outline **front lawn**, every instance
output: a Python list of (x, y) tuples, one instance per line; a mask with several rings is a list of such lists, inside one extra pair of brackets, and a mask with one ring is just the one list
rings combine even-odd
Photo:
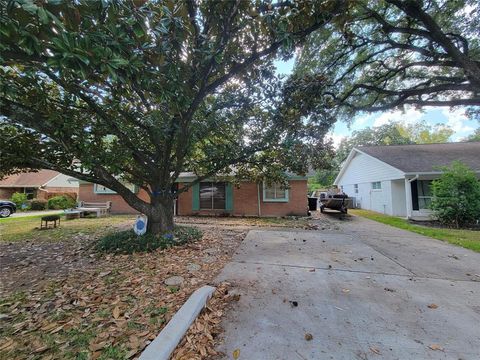
[(437, 228), (413, 224), (405, 219), (386, 215), (367, 210), (354, 209), (349, 210), (352, 214), (360, 216), (379, 222), (402, 229), (410, 231), (433, 238), (466, 248), (480, 253), (480, 231), (444, 228)]
[[(95, 250), (98, 238), (107, 233), (123, 234), (125, 229), (131, 229), (133, 216), (109, 216), (111, 217), (62, 221), (61, 228), (48, 230), (35, 230), (40, 224), (40, 218), (19, 218), (0, 221), (2, 240), (0, 244), (0, 359), (134, 359), (160, 331), (195, 289), (211, 282), (232, 255), (246, 233), (240, 229), (224, 229), (216, 226), (202, 229), (203, 235), (201, 239), (149, 253), (137, 253), (125, 255), (113, 255)], [(190, 331), (190, 339), (176, 351), (192, 354), (191, 359), (210, 358), (216, 355), (214, 347), (218, 339), (220, 318), (227, 294), (227, 284), (220, 286), (208, 308), (195, 323), (196, 331)], [(165, 280), (173, 277), (176, 283)]]
[(118, 215), (100, 218), (85, 218), (70, 220), (66, 220), (62, 214), (61, 219), (61, 226), (55, 229), (39, 230), (41, 219), (44, 215), (36, 215), (38, 216), (19, 217), (15, 217), (0, 219), (0, 242), (12, 242), (20, 240), (41, 241), (61, 240), (75, 235), (79, 233), (84, 234), (94, 234), (99, 235), (110, 231), (116, 226), (120, 224), (133, 224), (134, 217), (131, 215)]

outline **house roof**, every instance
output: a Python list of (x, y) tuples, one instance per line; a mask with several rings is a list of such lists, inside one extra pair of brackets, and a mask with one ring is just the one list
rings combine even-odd
[(480, 142), (460, 142), (458, 143), (426, 144), (416, 145), (399, 145), (358, 147), (357, 150), (380, 160), (406, 173), (418, 173), (439, 172), (438, 167), (446, 166), (450, 165), (453, 161), (458, 160), (470, 167), (475, 171), (480, 172)]
[(44, 185), (61, 173), (51, 170), (42, 169), (37, 172), (25, 172), (9, 176), (0, 181), (0, 187), (32, 187), (36, 188)]

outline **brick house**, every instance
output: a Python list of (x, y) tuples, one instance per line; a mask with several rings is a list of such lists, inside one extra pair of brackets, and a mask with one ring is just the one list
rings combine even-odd
[[(180, 216), (195, 215), (222, 215), (245, 216), (307, 216), (307, 177), (289, 176), (288, 180), (289, 186), (287, 190), (275, 184), (269, 186), (265, 183), (241, 182), (237, 185), (227, 181), (204, 181), (195, 184), (188, 190), (180, 194), (175, 204), (175, 214)], [(111, 213), (138, 213), (132, 208), (124, 201), (122, 197), (104, 186), (80, 181), (79, 194), (79, 200), (87, 202), (112, 202)], [(187, 184), (195, 181), (196, 177), (191, 173), (182, 173), (177, 180), (176, 188), (180, 189)], [(132, 190), (143, 200), (148, 201), (148, 196), (145, 191), (132, 186)]]
[(10, 199), (13, 193), (18, 192), (27, 194), (28, 199), (38, 198), (39, 199), (48, 199), (53, 196), (60, 195), (68, 195), (76, 199), (78, 193), (79, 185), (77, 180), (53, 170), (42, 169), (37, 172), (24, 172), (9, 176), (0, 181), (0, 199)]

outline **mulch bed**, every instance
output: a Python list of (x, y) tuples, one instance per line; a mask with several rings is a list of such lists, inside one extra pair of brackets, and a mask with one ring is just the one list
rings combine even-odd
[[(196, 289), (211, 282), (229, 259), (244, 237), (246, 232), (240, 229), (227, 229), (214, 226), (202, 229), (204, 236), (200, 241), (147, 254), (94, 256), (91, 249), (92, 238), (78, 238), (73, 241), (37, 244), (22, 241), (10, 244), (1, 244), (3, 254), (20, 253), (24, 256), (18, 258), (23, 263), (17, 263), (6, 255), (0, 258), (3, 288), (0, 303), (0, 359), (117, 359), (136, 358)], [(176, 359), (204, 359), (216, 354), (214, 348), (216, 344), (222, 310), (231, 299), (228, 294), (228, 284), (220, 284), (208, 306), (193, 325), (177, 352)], [(183, 282), (178, 286), (166, 286), (164, 280), (172, 276), (182, 276)]]

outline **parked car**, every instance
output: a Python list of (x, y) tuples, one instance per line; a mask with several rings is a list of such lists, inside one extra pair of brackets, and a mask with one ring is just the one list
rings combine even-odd
[(4, 218), (8, 217), (12, 214), (16, 212), (16, 206), (14, 202), (4, 200), (0, 200), (0, 218)]

